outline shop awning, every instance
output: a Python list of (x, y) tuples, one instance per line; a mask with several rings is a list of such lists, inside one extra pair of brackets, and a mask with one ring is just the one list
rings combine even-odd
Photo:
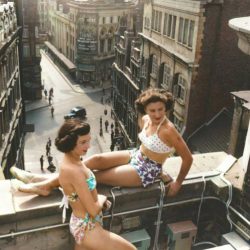
[(61, 62), (62, 63), (70, 70), (75, 70), (76, 68), (75, 64), (72, 63), (68, 58), (58, 51), (56, 47), (49, 42), (47, 41), (45, 41), (45, 44), (52, 52)]

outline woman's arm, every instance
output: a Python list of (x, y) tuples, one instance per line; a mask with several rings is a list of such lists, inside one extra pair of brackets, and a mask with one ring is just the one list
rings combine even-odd
[(79, 174), (79, 171), (76, 171), (76, 174), (74, 174), (73, 182), (72, 183), (75, 190), (78, 195), (81, 202), (87, 211), (90, 215), (90, 216), (94, 218), (95, 217), (99, 214), (102, 209), (103, 206), (107, 199), (107, 197), (103, 195), (97, 195), (97, 201), (95, 201), (91, 192), (90, 191), (86, 182), (86, 176), (85, 178), (84, 174)]
[(181, 157), (182, 161), (180, 170), (178, 175), (175, 181), (171, 183), (170, 184), (169, 190), (167, 195), (169, 196), (173, 196), (177, 194), (181, 187), (183, 181), (188, 173), (193, 161), (193, 158), (191, 153), (185, 142), (182, 137), (174, 127), (174, 125), (173, 125), (169, 127), (168, 136), (168, 140), (170, 145), (172, 145), (175, 149), (178, 155)]
[(138, 117), (138, 125), (140, 129), (141, 130), (142, 130), (144, 126), (147, 119), (148, 119), (147, 115), (145, 115), (139, 114)]

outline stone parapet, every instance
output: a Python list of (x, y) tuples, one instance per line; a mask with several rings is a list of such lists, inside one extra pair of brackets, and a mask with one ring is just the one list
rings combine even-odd
[[(47, 249), (51, 250), (68, 249), (73, 249), (73, 240), (69, 232), (68, 223), (70, 215), (70, 211), (68, 210), (66, 223), (62, 225), (62, 211), (59, 206), (63, 194), (59, 190), (55, 190), (49, 197), (41, 197), (34, 195), (22, 193), (14, 190), (16, 180), (6, 180), (0, 182), (1, 201), (0, 212), (0, 249), (10, 250), (17, 249), (35, 249), (42, 250)], [(228, 223), (226, 219), (226, 211), (224, 203), (226, 202), (229, 196), (227, 185), (219, 177), (223, 171), (227, 172), (229, 168), (234, 165), (234, 160), (230, 156), (223, 152), (208, 154), (194, 155), (194, 161), (190, 174), (184, 182), (181, 190), (176, 197), (168, 198), (164, 197), (161, 225), (161, 234), (160, 241), (164, 244), (166, 224), (184, 220), (191, 220), (196, 223), (199, 203), (203, 200), (204, 204), (201, 219), (203, 224), (210, 223), (220, 223), (219, 230), (228, 231)], [(109, 211), (104, 213), (104, 227), (120, 234), (126, 231), (131, 231), (143, 228), (147, 230), (151, 238), (151, 242), (154, 237), (156, 220), (158, 215), (161, 193), (161, 189), (160, 180), (147, 188), (130, 188), (112, 187), (100, 185), (97, 188), (99, 192), (108, 196), (108, 199), (112, 201), (114, 207)], [(180, 161), (179, 157), (172, 157), (164, 166), (164, 173), (167, 169), (170, 175), (175, 179)], [(215, 222), (214, 219), (218, 220), (219, 216), (219, 222)]]

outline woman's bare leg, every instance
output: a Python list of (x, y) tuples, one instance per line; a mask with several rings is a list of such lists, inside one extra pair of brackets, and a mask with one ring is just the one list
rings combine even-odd
[[(141, 186), (141, 183), (139, 177), (134, 169), (130, 166), (126, 166), (130, 159), (129, 150), (122, 151), (108, 152), (94, 155), (83, 161), (89, 169), (104, 170), (96, 172), (97, 182), (109, 185), (130, 186)], [(26, 171), (19, 169), (15, 167), (12, 167), (12, 174), (18, 179), (29, 184), (19, 186), (19, 190), (23, 192), (36, 194), (40, 195), (45, 196), (49, 195), (53, 189), (59, 186), (58, 173), (50, 174), (43, 175), (30, 173)], [(116, 167), (122, 165), (122, 167)]]
[(15, 166), (14, 166), (10, 168), (10, 173), (11, 171), (12, 176), (19, 180), (20, 180), (25, 183), (31, 183), (44, 181), (46, 180), (55, 178), (57, 176), (58, 178), (58, 173), (48, 174), (39, 174), (31, 173), (27, 171), (23, 170), (20, 169)]
[[(115, 152), (109, 152), (98, 154), (96, 154), (84, 160), (84, 164), (90, 169), (103, 170), (117, 166), (126, 164), (129, 162), (130, 156), (128, 151), (117, 151)], [(11, 167), (10, 171), (14, 177), (26, 183), (42, 182), (42, 181), (55, 179), (59, 175), (58, 173), (48, 174), (39, 174), (31, 173), (13, 166), (14, 167)]]
[(78, 250), (82, 250), (86, 249), (91, 250), (103, 250), (104, 248), (104, 243), (105, 245), (105, 250), (136, 250), (136, 248), (130, 243), (126, 240), (119, 236), (111, 232), (105, 230), (100, 226), (96, 226), (93, 230), (89, 231), (87, 231), (84, 237), (82, 244), (82, 248), (75, 248)]
[(141, 180), (136, 170), (130, 165), (121, 165), (123, 166), (113, 167), (113, 168), (102, 171), (97, 171), (95, 174), (97, 181), (97, 183), (100, 183), (113, 186), (133, 187), (143, 186), (142, 185)]
[(26, 184), (20, 185), (18, 188), (18, 190), (22, 192), (35, 194), (43, 196), (48, 196), (54, 188), (60, 187), (58, 186), (60, 185), (59, 182), (58, 175), (53, 175), (52, 177), (46, 180), (41, 182), (37, 182)]
[(123, 165), (125, 165), (129, 162), (130, 158), (130, 154), (128, 150), (124, 150), (122, 151), (118, 151), (108, 152), (97, 154), (95, 154), (89, 157), (83, 161), (85, 165), (89, 168), (93, 170), (104, 170), (115, 167)]

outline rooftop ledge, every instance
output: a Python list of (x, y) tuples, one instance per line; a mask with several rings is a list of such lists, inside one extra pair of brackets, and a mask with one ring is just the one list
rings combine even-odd
[(230, 27), (236, 31), (239, 38), (238, 45), (239, 48), (245, 53), (249, 55), (250, 55), (250, 16), (248, 17), (244, 17), (236, 18), (229, 20), (229, 27)]
[[(49, 197), (41, 197), (34, 195), (22, 193), (18, 191), (14, 191), (15, 180), (8, 180), (0, 181), (0, 191), (1, 195), (0, 202), (0, 249), (10, 250), (14, 247), (21, 247), (17, 249), (71, 249), (73, 241), (68, 230), (68, 221), (71, 214), (68, 210), (67, 223), (62, 224), (62, 211), (59, 207), (62, 196), (61, 191), (55, 190)], [(181, 190), (177, 196), (172, 198), (164, 198), (163, 205), (164, 209), (176, 206), (182, 207), (186, 204), (200, 203), (202, 193), (204, 200), (208, 199), (222, 201), (226, 202), (229, 197), (228, 190), (228, 186), (225, 180), (221, 179), (219, 175), (224, 175), (233, 185), (237, 189), (241, 189), (243, 181), (243, 177), (237, 161), (234, 157), (223, 152), (218, 152), (214, 153), (210, 153), (194, 155), (194, 160), (189, 174), (184, 182)], [(109, 228), (112, 222), (112, 232), (121, 233), (124, 228), (124, 219), (132, 216), (144, 214), (151, 211), (150, 220), (156, 220), (161, 190), (159, 181), (147, 188), (124, 188), (116, 187), (111, 189), (111, 187), (99, 185), (98, 192), (107, 195), (114, 205), (111, 211), (104, 213), (104, 227)], [(180, 157), (172, 157), (164, 164), (163, 171), (169, 173), (174, 179), (179, 171), (180, 161)], [(173, 213), (169, 212), (163, 216), (167, 221), (182, 220), (180, 218), (191, 219), (193, 211), (186, 210), (184, 214), (182, 213), (174, 217)], [(136, 220), (131, 220), (130, 225), (136, 224)], [(204, 192), (204, 179), (206, 182), (206, 188)], [(141, 222), (146, 218), (142, 217)], [(172, 212), (176, 213), (176, 208)]]

